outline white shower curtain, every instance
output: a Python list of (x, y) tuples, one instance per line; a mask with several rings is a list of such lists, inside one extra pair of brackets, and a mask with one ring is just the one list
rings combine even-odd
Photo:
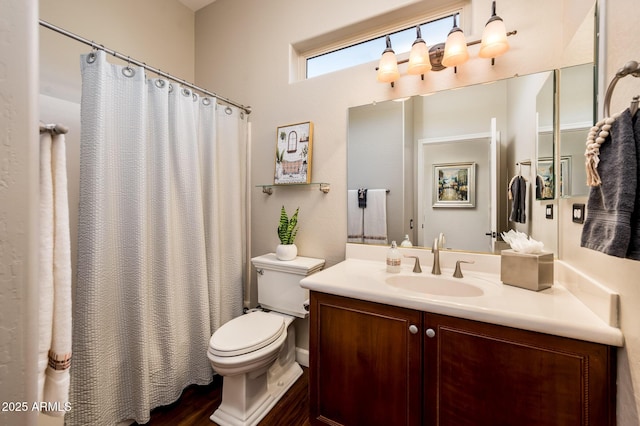
[(146, 80), (143, 69), (109, 64), (103, 51), (82, 56), (81, 148), (78, 256), (78, 280), (74, 299), (73, 362), (71, 373), (71, 410), (66, 419), (69, 424), (109, 425), (131, 418), (140, 423), (148, 421), (150, 409), (173, 402), (188, 384), (209, 384), (213, 374), (206, 355), (209, 337), (221, 324), (242, 313), (246, 230), (246, 118), (239, 109), (217, 105), (214, 99), (201, 98), (187, 89), (161, 79)]

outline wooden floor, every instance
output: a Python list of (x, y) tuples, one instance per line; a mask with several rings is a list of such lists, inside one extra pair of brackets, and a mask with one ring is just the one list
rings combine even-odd
[[(185, 389), (180, 399), (171, 405), (157, 408), (151, 412), (151, 420), (145, 425), (160, 426), (164, 425), (181, 426), (194, 425), (213, 426), (217, 425), (208, 418), (221, 403), (222, 387), (222, 377), (216, 375), (212, 383), (206, 386), (191, 386)], [(261, 426), (310, 426), (308, 418), (309, 408), (308, 385), (308, 369), (303, 366), (303, 374), (259, 424)]]

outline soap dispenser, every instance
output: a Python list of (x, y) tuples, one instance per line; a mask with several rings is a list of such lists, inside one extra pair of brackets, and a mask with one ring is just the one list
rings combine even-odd
[(409, 236), (410, 235), (406, 234), (404, 239), (401, 243), (400, 246), (403, 247), (413, 247), (412, 243), (409, 238)]
[(387, 272), (394, 273), (399, 273), (401, 268), (401, 254), (397, 248), (396, 241), (392, 241), (391, 246), (388, 250), (387, 254), (386, 263), (387, 267), (386, 268)]

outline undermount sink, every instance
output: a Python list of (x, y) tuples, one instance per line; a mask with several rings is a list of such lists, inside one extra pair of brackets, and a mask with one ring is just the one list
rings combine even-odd
[(485, 293), (482, 288), (463, 282), (458, 279), (453, 279), (441, 277), (427, 276), (412, 276), (401, 275), (389, 277), (384, 281), (389, 285), (401, 289), (407, 290), (419, 293), (425, 293), (433, 295), (461, 297), (476, 297), (481, 296)]

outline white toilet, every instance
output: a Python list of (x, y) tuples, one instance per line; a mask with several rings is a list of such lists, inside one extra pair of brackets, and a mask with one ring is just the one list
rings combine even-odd
[(255, 425), (265, 416), (281, 397), (302, 374), (302, 369), (296, 361), (294, 323), (295, 317), (305, 318), (308, 314), (304, 304), (308, 302), (308, 291), (298, 284), (303, 277), (320, 270), (324, 265), (324, 260), (298, 256), (292, 261), (281, 261), (272, 253), (253, 258), (252, 262), (258, 273), (258, 299), (260, 306), (267, 311), (257, 310), (233, 319), (222, 326), (213, 334), (209, 342), (208, 357), (214, 370), (223, 377), (222, 403), (211, 416), (211, 420), (222, 426), (244, 426)]

